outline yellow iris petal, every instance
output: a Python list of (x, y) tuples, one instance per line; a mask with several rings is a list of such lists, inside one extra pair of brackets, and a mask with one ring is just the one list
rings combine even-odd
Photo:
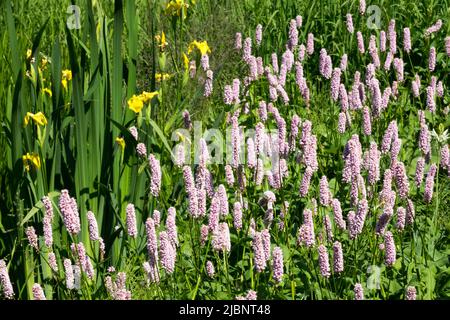
[(122, 150), (122, 152), (125, 148), (125, 140), (123, 138), (119, 137), (117, 137), (115, 141), (116, 141), (116, 142), (120, 147)]
[(39, 155), (34, 153), (30, 154), (31, 153), (27, 153), (27, 154), (22, 156), (23, 163), (27, 171), (31, 170), (30, 169), (30, 162), (36, 169), (40, 169), (41, 165), (41, 163)]
[(155, 76), (155, 80), (158, 82), (164, 81), (170, 78), (171, 78), (172, 75), (171, 75), (167, 73), (162, 73), (164, 74), (158, 73), (156, 73)]
[(139, 113), (142, 109), (144, 105), (143, 102), (143, 101), (139, 96), (133, 95), (128, 101), (128, 105), (129, 109), (135, 112), (135, 113)]
[(161, 35), (156, 35), (155, 38), (158, 43), (159, 43), (158, 46), (159, 46), (161, 51), (164, 51), (165, 48), (168, 44), (167, 40), (166, 42), (166, 37), (164, 32), (161, 32)]
[(51, 97), (52, 97), (52, 92), (49, 88), (45, 88), (44, 87), (43, 92), (47, 94)]
[(187, 9), (190, 6), (182, 0), (172, 0), (166, 5), (165, 14), (170, 15), (168, 14), (180, 16), (181, 12), (181, 11), (183, 7)]
[(201, 55), (204, 55), (208, 53), (211, 53), (211, 50), (209, 46), (208, 45), (207, 41), (201, 41), (201, 42), (194, 40), (195, 41), (191, 42), (188, 48), (188, 54), (190, 53), (196, 48), (200, 51)]
[(37, 112), (39, 113), (34, 114), (28, 111), (24, 119), (25, 126), (27, 126), (31, 118), (37, 125), (39, 125), (43, 126), (47, 124), (47, 120), (45, 116), (42, 112)]
[(147, 103), (149, 101), (159, 93), (160, 92), (154, 91), (156, 92), (148, 92), (144, 91), (138, 96), (142, 101), (143, 103)]
[(186, 70), (189, 68), (189, 59), (185, 53), (183, 53), (183, 60), (184, 66)]
[(49, 61), (45, 56), (41, 61), (42, 69), (45, 69)]
[(68, 81), (72, 80), (72, 74), (71, 70), (66, 69), (62, 71), (62, 78), (68, 80)]
[(166, 33), (162, 32), (161, 40), (161, 44), (164, 45), (166, 44), (166, 39), (165, 34)]

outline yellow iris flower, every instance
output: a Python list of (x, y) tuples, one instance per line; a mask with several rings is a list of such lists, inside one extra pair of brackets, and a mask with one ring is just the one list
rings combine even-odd
[(128, 101), (128, 108), (136, 113), (139, 113), (142, 109), (144, 107), (144, 103), (147, 103), (157, 95), (160, 93), (158, 91), (152, 92), (148, 92), (144, 91), (139, 95), (133, 95)]
[(31, 119), (38, 125), (39, 125), (43, 126), (47, 124), (47, 120), (45, 116), (42, 112), (37, 112), (39, 113), (34, 114), (28, 111), (24, 119), (25, 126), (27, 126)]
[(25, 168), (28, 172), (30, 169), (30, 164), (32, 164), (36, 169), (40, 169), (41, 165), (41, 163), (39, 155), (34, 153), (30, 154), (31, 153), (27, 153), (27, 154), (22, 156), (23, 163), (25, 167)]
[(158, 73), (156, 73), (155, 76), (156, 81), (159, 82), (164, 81), (170, 78), (171, 78), (172, 75), (171, 75), (167, 73), (162, 73), (164, 74)]
[(211, 53), (211, 50), (208, 45), (207, 41), (202, 41), (200, 42), (196, 40), (192, 41), (194, 42), (191, 42), (188, 48), (188, 54), (189, 54), (196, 48), (200, 51), (201, 55), (204, 55), (208, 53)]
[(154, 91), (156, 92), (149, 92), (143, 91), (138, 97), (144, 102), (142, 103), (147, 103), (149, 101), (159, 93), (160, 92)]
[(41, 61), (42, 69), (45, 69), (49, 61), (46, 56), (45, 58), (44, 56)]
[(72, 79), (72, 74), (71, 70), (66, 69), (62, 71), (62, 78), (61, 83), (65, 90), (67, 90), (67, 85), (69, 80), (70, 82)]
[(123, 138), (119, 137), (117, 137), (115, 141), (116, 141), (116, 142), (120, 147), (122, 151), (125, 149), (125, 140)]
[(43, 92), (46, 93), (51, 97), (52, 97), (52, 91), (48, 88), (43, 88)]
[(62, 75), (63, 79), (67, 79), (68, 81), (72, 80), (72, 71), (67, 69), (66, 69), (62, 71)]
[(130, 109), (136, 113), (139, 113), (142, 109), (144, 105), (144, 104), (143, 100), (138, 96), (134, 95), (128, 100), (128, 105), (129, 109)]
[(27, 49), (26, 58), (29, 59), (30, 59), (32, 54), (32, 50), (31, 49)]
[(169, 2), (168, 3), (165, 10), (165, 14), (169, 15), (180, 16), (182, 8), (184, 7), (186, 9), (190, 6), (182, 0), (173, 0)]
[(160, 44), (157, 46), (159, 46), (161, 51), (164, 51), (165, 48), (168, 44), (167, 40), (166, 42), (166, 37), (164, 32), (162, 32), (161, 35), (156, 35), (155, 37), (156, 41)]
[(185, 53), (183, 53), (183, 60), (184, 66), (186, 70), (189, 68), (189, 59)]

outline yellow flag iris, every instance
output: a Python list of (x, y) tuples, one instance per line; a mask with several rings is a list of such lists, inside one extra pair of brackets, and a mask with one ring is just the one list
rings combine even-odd
[(200, 51), (201, 55), (204, 55), (208, 53), (211, 53), (211, 50), (209, 46), (208, 45), (207, 41), (202, 41), (200, 42), (196, 40), (192, 41), (194, 42), (191, 42), (188, 48), (188, 54), (189, 54), (196, 48)]
[(52, 91), (48, 88), (43, 88), (43, 92), (47, 94), (51, 97), (52, 97)]
[(155, 76), (155, 80), (158, 82), (164, 81), (170, 78), (173, 75), (171, 75), (167, 73), (162, 73), (164, 74), (158, 73), (156, 73)]
[(136, 113), (139, 113), (142, 109), (144, 105), (143, 101), (139, 96), (133, 95), (128, 101), (128, 105), (129, 109), (130, 109)]
[(144, 103), (148, 102), (156, 96), (159, 92), (158, 91), (152, 92), (148, 92), (144, 91), (139, 95), (133, 95), (128, 101), (128, 108), (136, 113), (139, 113), (142, 109), (144, 107)]
[(122, 151), (125, 149), (125, 140), (123, 138), (119, 137), (117, 137), (115, 141), (116, 141), (116, 142), (120, 147)]
[(183, 7), (186, 9), (190, 6), (182, 0), (173, 0), (169, 2), (168, 3), (165, 10), (165, 14), (170, 15), (179, 16), (181, 15), (181, 11)]
[(189, 67), (189, 59), (185, 53), (183, 53), (183, 61), (185, 69), (186, 71)]
[(62, 76), (63, 78), (68, 80), (68, 81), (72, 80), (72, 71), (67, 69), (66, 69), (62, 71)]
[(164, 32), (162, 32), (161, 35), (156, 35), (155, 37), (156, 41), (160, 44), (158, 45), (160, 48), (161, 52), (163, 52), (165, 48), (168, 44), (167, 40), (166, 42), (166, 37)]
[(43, 57), (41, 61), (42, 69), (45, 69), (47, 65), (49, 62), (48, 58), (47, 57)]
[(28, 172), (30, 169), (30, 164), (32, 164), (36, 169), (40, 169), (41, 165), (40, 156), (34, 153), (30, 154), (31, 153), (27, 153), (27, 154), (22, 156), (23, 163), (25, 167), (25, 168)]
[(47, 120), (45, 116), (42, 112), (37, 112), (39, 113), (34, 114), (28, 111), (24, 119), (25, 126), (27, 126), (30, 121), (30, 119), (34, 121), (37, 125), (39, 125), (43, 126), (47, 124)]
[(65, 90), (67, 90), (67, 85), (69, 80), (70, 82), (72, 79), (72, 74), (71, 70), (66, 69), (62, 71), (62, 78), (61, 83)]
[(159, 93), (157, 91), (153, 92), (149, 92), (143, 91), (139, 96), (139, 98), (144, 102), (142, 103), (147, 103), (149, 101)]

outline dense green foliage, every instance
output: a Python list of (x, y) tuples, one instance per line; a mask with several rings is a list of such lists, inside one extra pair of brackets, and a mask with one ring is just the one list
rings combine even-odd
[[(340, 79), (350, 92), (355, 71), (361, 71), (361, 82), (372, 57), (360, 54), (356, 44), (356, 31), (362, 31), (367, 46), (371, 33), (379, 38), (380, 30), (367, 28), (368, 15), (358, 14), (358, 1), (275, 1), (267, 0), (183, 1), (190, 4), (180, 15), (165, 13), (167, 1), (150, 0), (74, 1), (81, 9), (81, 29), (67, 29), (69, 1), (2, 1), (0, 19), (0, 151), (0, 258), (5, 260), (17, 299), (33, 299), (33, 283), (40, 283), (48, 299), (110, 299), (104, 282), (110, 266), (127, 274), (126, 286), (134, 299), (233, 299), (254, 289), (262, 299), (354, 299), (354, 283), (362, 283), (366, 299), (404, 299), (407, 286), (415, 286), (418, 299), (450, 298), (449, 232), (450, 180), (446, 170), (439, 166), (441, 148), (448, 143), (450, 92), (450, 58), (445, 52), (444, 38), (450, 34), (450, 1), (380, 1), (376, 4), (381, 10), (381, 30), (387, 30), (390, 19), (396, 19), (398, 55), (405, 62), (404, 81), (399, 87), (398, 95), (372, 124), (372, 136), (363, 135), (361, 111), (352, 111), (352, 126), (343, 134), (337, 132), (340, 104), (330, 98), (330, 83), (319, 74), (319, 51), (325, 47), (336, 67), (345, 52), (348, 56), (348, 67)], [(289, 174), (278, 191), (271, 188), (267, 180), (259, 187), (254, 182), (252, 169), (246, 168), (247, 188), (226, 186), (231, 213), (234, 203), (244, 199), (248, 204), (241, 231), (234, 229), (232, 213), (223, 219), (230, 226), (231, 252), (224, 254), (212, 250), (210, 241), (202, 247), (199, 240), (201, 223), (208, 224), (208, 218), (195, 219), (190, 216), (182, 169), (175, 166), (171, 158), (175, 130), (183, 127), (183, 110), (188, 110), (193, 121), (202, 121), (203, 130), (214, 128), (226, 132), (227, 116), (240, 109), (239, 125), (251, 129), (259, 122), (258, 106), (261, 99), (269, 102), (268, 81), (264, 76), (250, 84), (247, 96), (241, 95), (241, 104), (229, 105), (224, 104), (224, 87), (236, 78), (243, 80), (249, 71), (241, 52), (234, 49), (235, 33), (254, 39), (256, 25), (263, 25), (262, 45), (257, 48), (253, 42), (253, 55), (262, 57), (265, 65), (270, 65), (273, 51), (281, 58), (288, 40), (289, 21), (299, 15), (304, 18), (299, 33), (299, 44), (306, 42), (308, 32), (314, 33), (316, 51), (303, 62), (304, 74), (310, 90), (311, 101), (308, 108), (295, 82), (295, 69), (287, 75), (286, 88), (290, 101), (286, 107), (279, 98), (275, 105), (289, 128), (293, 114), (312, 122), (312, 130), (317, 139), (318, 171), (314, 173), (307, 196), (299, 197), (299, 188), (306, 168), (291, 153), (287, 159)], [(397, 262), (391, 267), (385, 266), (384, 253), (378, 246), (385, 241), (373, 231), (384, 208), (378, 196), (383, 186), (383, 172), (392, 165), (388, 156), (381, 157), (381, 180), (369, 188), (369, 210), (363, 233), (354, 240), (333, 225), (334, 240), (327, 242), (322, 219), (326, 215), (333, 216), (331, 208), (320, 205), (314, 219), (317, 241), (327, 246), (332, 264), (333, 241), (340, 241), (344, 250), (344, 273), (326, 278), (320, 275), (317, 249), (297, 245), (297, 233), (304, 220), (302, 214), (305, 208), (313, 209), (313, 199), (319, 200), (319, 180), (327, 175), (332, 195), (340, 200), (345, 217), (357, 206), (350, 204), (350, 185), (342, 182), (344, 147), (354, 134), (358, 134), (364, 152), (373, 140), (380, 146), (387, 127), (392, 120), (397, 121), (401, 146), (399, 158), (406, 166), (410, 186), (409, 197), (415, 205), (416, 221), (402, 232), (396, 232), (394, 217), (388, 228), (394, 235), (397, 251)], [(148, 285), (142, 266), (148, 260), (145, 222), (156, 209), (163, 214), (158, 232), (163, 230), (169, 207), (175, 207), (179, 241), (175, 272), (169, 275), (160, 267), (161, 283)], [(277, 199), (274, 205), (275, 218), (271, 231), (272, 246), (280, 246), (284, 255), (284, 275), (282, 283), (275, 283), (270, 265), (261, 273), (255, 272), (251, 238), (248, 233), (251, 218), (255, 219), (258, 231), (262, 229), (266, 207), (259, 202), (265, 190), (273, 190)], [(429, 131), (434, 130), (430, 163), (438, 165), (431, 204), (423, 200), (424, 186), (415, 187), (414, 180), (416, 164), (421, 154), (418, 145), (420, 127), (417, 110), (427, 110), (426, 89), (433, 75), (444, 84), (444, 97), (436, 99), (436, 112), (425, 111)], [(80, 291), (66, 289), (63, 259), (75, 259), (69, 245), (83, 242), (95, 268), (95, 278), (89, 281), (84, 275)], [(210, 48), (209, 62), (214, 75), (213, 95), (204, 98), (205, 73), (200, 66), (200, 53), (194, 49), (187, 57), (197, 63), (197, 75), (192, 79), (183, 58), (193, 40), (207, 41)], [(76, 199), (81, 220), (81, 231), (76, 237), (67, 233), (58, 204), (61, 189), (66, 189)], [(158, 198), (150, 194), (151, 172), (148, 162), (136, 153), (137, 142), (128, 130), (132, 126), (138, 127), (139, 139), (161, 163), (162, 185)], [(42, 232), (44, 213), (42, 197), (47, 195), (52, 199), (54, 211), (52, 249), (45, 247)], [(98, 242), (90, 241), (86, 213), (90, 210), (95, 214), (106, 248), (105, 257), (100, 256)], [(143, 92), (159, 92), (138, 114), (128, 108), (128, 99)], [(127, 236), (126, 209), (128, 203), (135, 204), (138, 234), (135, 239)], [(226, 185), (224, 165), (213, 164), (208, 167), (214, 178), (214, 186)], [(396, 79), (394, 70), (387, 72), (382, 68), (376, 72), (383, 89)], [(45, 114), (48, 124), (41, 126), (32, 121), (24, 127), (24, 120), (28, 112)], [(24, 230), (33, 225), (39, 237), (39, 252), (30, 246)], [(411, 27), (412, 51), (408, 54), (402, 51), (403, 27)], [(442, 18), (443, 28), (430, 38), (424, 37), (424, 30)], [(420, 97), (414, 98), (411, 92), (411, 81), (420, 74), (422, 84)], [(433, 45), (437, 52), (436, 71), (428, 71), (428, 55)], [(367, 288), (376, 267), (380, 274), (380, 289)], [(52, 271), (48, 263), (48, 251), (55, 252), (58, 263), (58, 272)], [(39, 156), (40, 166), (25, 163), (22, 157), (28, 153)], [(277, 227), (285, 201), (290, 202), (283, 229)], [(352, 13), (355, 33), (348, 33), (345, 23), (346, 13)], [(214, 262), (216, 273), (212, 279), (207, 276), (205, 266), (207, 260)], [(265, 128), (277, 130), (277, 124), (270, 115)], [(72, 70), (65, 88), (63, 70)], [(405, 199), (398, 198), (395, 207), (406, 206)], [(158, 81), (158, 75), (169, 74), (168, 80)], [(161, 47), (162, 31), (168, 44)], [(382, 66), (387, 54), (379, 52)], [(124, 149), (116, 139), (124, 138)], [(251, 110), (243, 113), (246, 102)]]

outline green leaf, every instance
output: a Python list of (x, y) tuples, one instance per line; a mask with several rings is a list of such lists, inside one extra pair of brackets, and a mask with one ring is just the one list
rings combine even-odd
[(158, 135), (169, 153), (170, 153), (171, 157), (175, 157), (170, 147), (166, 138), (161, 130), (157, 124), (151, 119), (149, 119), (149, 122), (152, 127)]
[[(27, 214), (23, 219), (20, 225), (21, 226), (22, 226), (40, 210), (44, 208), (44, 206), (41, 200), (39, 200), (33, 207), (33, 208), (29, 210)], [(56, 191), (55, 191), (48, 193), (48, 197), (51, 199), (60, 195), (60, 192)]]

